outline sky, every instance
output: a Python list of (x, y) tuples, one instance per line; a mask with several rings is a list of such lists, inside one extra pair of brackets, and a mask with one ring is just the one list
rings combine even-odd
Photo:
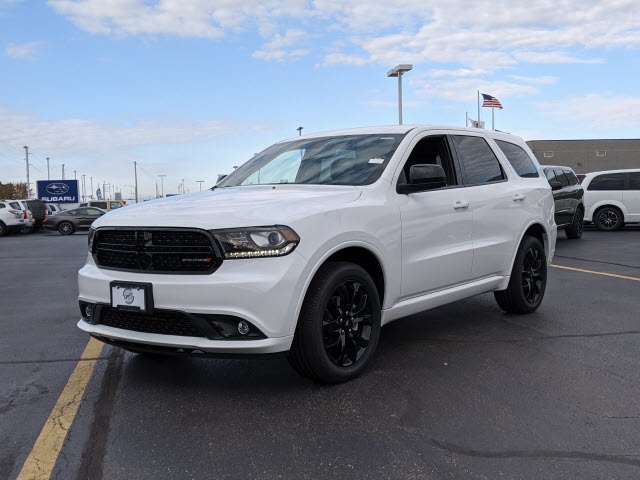
[[(403, 124), (465, 125), (467, 116), (478, 119), (477, 91), (495, 96), (505, 108), (495, 111), (495, 128), (521, 136), (526, 140), (640, 138), (640, 5), (637, 0), (432, 1), (415, 0), (0, 0), (0, 182), (26, 182), (25, 148), (29, 150), (30, 181), (62, 178), (63, 163), (66, 179), (84, 179), (87, 193), (106, 183), (110, 193), (121, 191), (124, 198), (132, 197), (135, 161), (141, 198), (155, 197), (157, 191), (177, 194), (182, 183), (188, 193), (213, 186), (217, 178), (277, 141), (303, 134), (346, 128), (398, 124), (398, 82), (386, 73), (398, 64), (412, 64), (414, 69), (403, 76)], [(491, 109), (481, 108), (481, 117), (491, 129)]]

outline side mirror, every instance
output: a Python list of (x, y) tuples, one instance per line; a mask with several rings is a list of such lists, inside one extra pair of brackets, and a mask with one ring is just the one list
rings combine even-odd
[(551, 180), (553, 181), (549, 181), (552, 191), (560, 190), (562, 188), (562, 184), (559, 182), (555, 180)]
[(401, 194), (406, 194), (420, 192), (443, 187), (447, 185), (445, 170), (440, 165), (426, 164), (418, 164), (410, 167), (408, 183), (397, 185), (397, 192)]

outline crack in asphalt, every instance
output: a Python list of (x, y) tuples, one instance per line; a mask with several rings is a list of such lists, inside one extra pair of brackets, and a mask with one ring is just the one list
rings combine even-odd
[(575, 459), (607, 462), (640, 467), (640, 456), (636, 455), (624, 455), (604, 454), (578, 451), (544, 450), (507, 450), (501, 451), (479, 450), (437, 440), (430, 437), (429, 440), (438, 448), (447, 452), (472, 457), (490, 459), (510, 459), (521, 458), (544, 459), (560, 459), (571, 460)]
[(554, 258), (561, 258), (580, 261), (587, 263), (594, 264), (601, 264), (617, 266), (629, 268), (634, 269), (639, 269), (640, 267), (636, 266), (619, 263), (602, 261), (585, 259), (583, 258), (566, 256), (554, 255)]
[(610, 332), (606, 332), (586, 334), (567, 334), (519, 338), (505, 339), (467, 339), (451, 337), (452, 338), (440, 337), (432, 337), (428, 340), (445, 343), (462, 343), (485, 344), (518, 343), (549, 340), (568, 338), (592, 338), (614, 336), (636, 335), (640, 334), (640, 330), (629, 330), (631, 331)]

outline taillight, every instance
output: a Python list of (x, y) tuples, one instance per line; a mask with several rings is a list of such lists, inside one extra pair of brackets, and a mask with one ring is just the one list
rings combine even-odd
[(25, 210), (23, 210), (23, 218), (26, 220), (28, 218), (27, 213), (27, 211)]

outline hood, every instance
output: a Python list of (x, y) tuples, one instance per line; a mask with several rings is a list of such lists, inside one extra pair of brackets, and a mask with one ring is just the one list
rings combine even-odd
[(105, 226), (131, 226), (186, 227), (208, 229), (228, 228), (282, 224), (286, 225), (314, 213), (335, 209), (341, 205), (357, 200), (361, 194), (361, 190), (352, 186), (306, 185), (261, 185), (252, 186), (216, 188), (215, 190), (160, 199), (119, 208), (104, 215), (93, 223), (94, 228)]

